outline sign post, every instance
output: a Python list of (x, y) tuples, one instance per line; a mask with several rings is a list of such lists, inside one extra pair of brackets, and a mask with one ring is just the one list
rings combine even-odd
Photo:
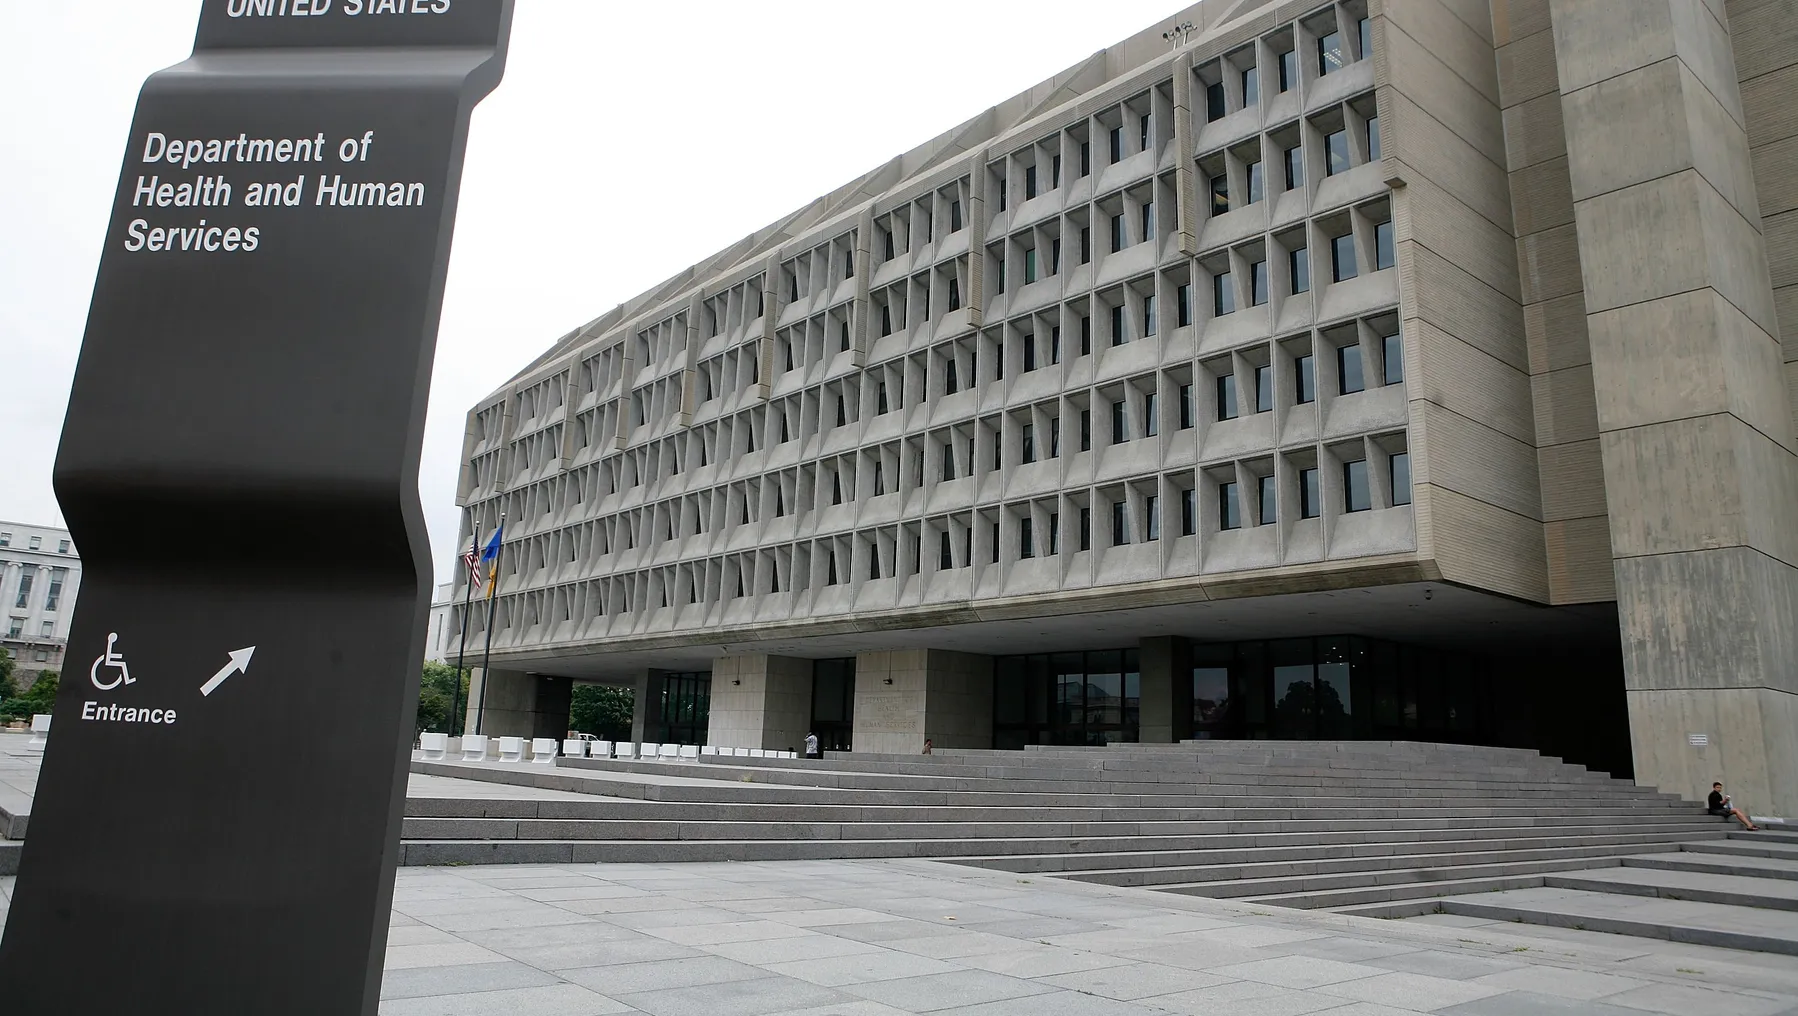
[(431, 583), (429, 549), (416, 487), (427, 395), (470, 111), (503, 74), (512, 0), (205, 0), (192, 58), (149, 77), (139, 95), (53, 477), (60, 504), (84, 558), (84, 586), (4, 938), (0, 940), (0, 978), (8, 1014), (366, 1014), (377, 1012)]

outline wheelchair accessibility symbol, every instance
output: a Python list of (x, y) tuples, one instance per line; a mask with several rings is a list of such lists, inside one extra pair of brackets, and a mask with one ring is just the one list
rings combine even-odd
[[(114, 651), (114, 646), (119, 636), (115, 633), (108, 633), (105, 653), (94, 661), (90, 669), (90, 679), (94, 686), (101, 690), (111, 690), (121, 685), (135, 683), (135, 679), (130, 676), (129, 668), (122, 654)], [(103, 681), (99, 675), (101, 668), (117, 671), (112, 676), (110, 681)]]

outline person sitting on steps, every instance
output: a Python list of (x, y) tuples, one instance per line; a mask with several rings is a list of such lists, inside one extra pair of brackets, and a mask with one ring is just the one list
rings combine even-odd
[(1715, 782), (1708, 797), (1707, 810), (1709, 814), (1735, 818), (1749, 831), (1758, 831), (1759, 827), (1755, 825), (1743, 811), (1732, 804), (1731, 798), (1723, 793), (1723, 783)]

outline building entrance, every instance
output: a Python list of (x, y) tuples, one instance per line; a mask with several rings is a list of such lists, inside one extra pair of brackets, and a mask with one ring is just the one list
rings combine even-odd
[(855, 657), (814, 660), (812, 692), (811, 729), (818, 737), (821, 751), (852, 751), (853, 729), (853, 709), (855, 678)]

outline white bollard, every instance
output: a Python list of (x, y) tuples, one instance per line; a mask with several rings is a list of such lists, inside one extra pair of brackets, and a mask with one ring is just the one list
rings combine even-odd
[(582, 758), (586, 757), (588, 745), (592, 743), (575, 737), (574, 739), (565, 739), (562, 743), (562, 752), (565, 757)]
[(536, 764), (554, 764), (557, 753), (557, 741), (552, 738), (533, 738), (531, 742), (531, 763)]
[(521, 737), (511, 736), (501, 736), (499, 740), (499, 760), (503, 762), (517, 762), (522, 760), (524, 752), (524, 741)]
[(486, 760), (488, 748), (488, 738), (484, 735), (466, 735), (462, 738), (463, 762), (478, 762)]
[(47, 744), (47, 738), (51, 724), (52, 716), (48, 714), (34, 714), (31, 723), (31, 737), (26, 746), (27, 750), (34, 751), (44, 751)]
[(447, 733), (423, 732), (420, 736), (420, 747), (422, 759), (429, 761), (441, 761), (445, 759), (447, 748), (448, 737)]

